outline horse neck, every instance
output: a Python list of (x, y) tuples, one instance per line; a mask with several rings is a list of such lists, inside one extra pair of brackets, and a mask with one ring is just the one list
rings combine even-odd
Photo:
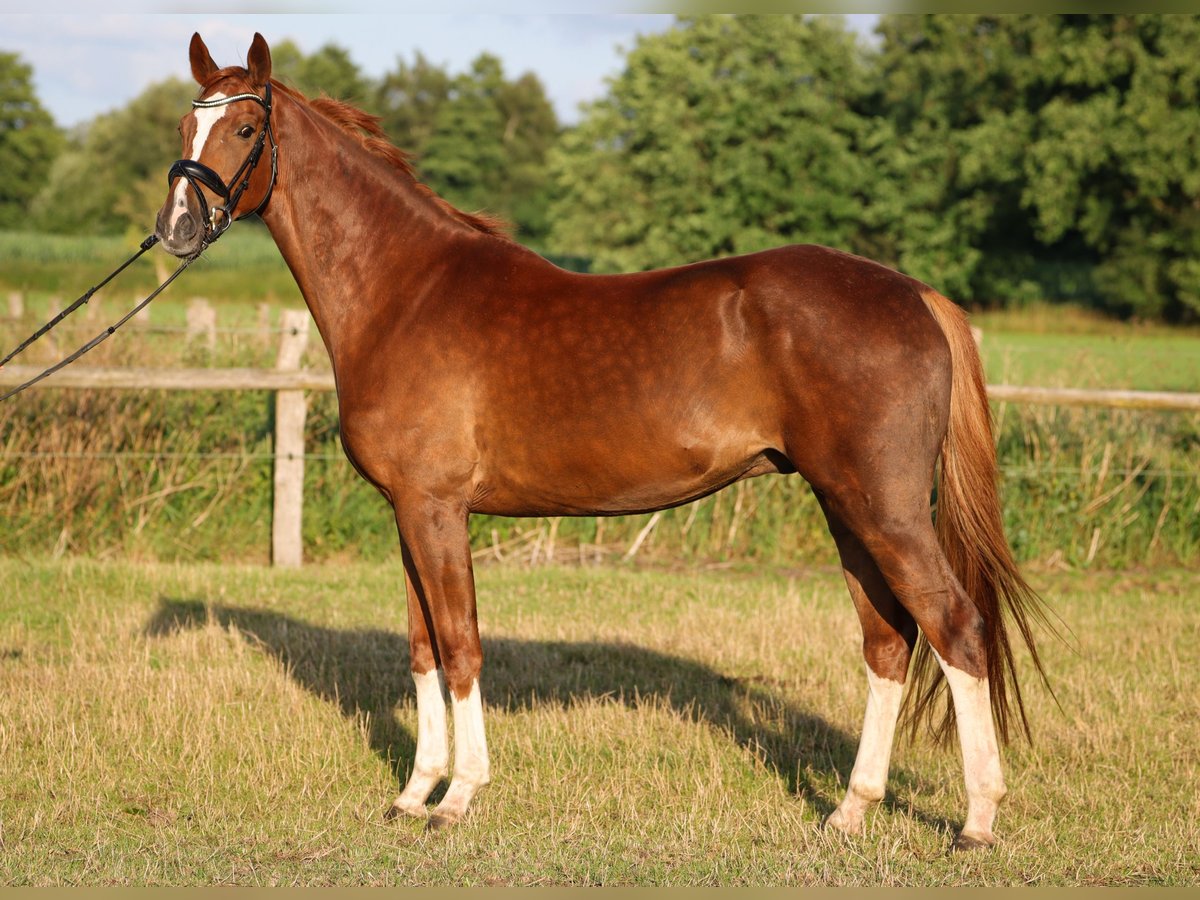
[(300, 288), (335, 366), (381, 324), (382, 318), (402, 318), (439, 260), (462, 246), (464, 240), (484, 237), (445, 211), (417, 183), (385, 159), (371, 152), (355, 137), (299, 101), (289, 98), (277, 104), (275, 129), (279, 143), (279, 182), (262, 216)]

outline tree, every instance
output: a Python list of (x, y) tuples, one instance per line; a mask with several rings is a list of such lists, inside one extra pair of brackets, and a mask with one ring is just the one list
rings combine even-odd
[(1195, 206), (1200, 190), (1200, 112), (1197, 108), (1200, 60), (1194, 52), (1200, 24), (1191, 16), (987, 16), (884, 16), (875, 108), (877, 125), (869, 145), (880, 188), (869, 217), (882, 256), (962, 299), (1082, 298), (1121, 313), (1178, 319), (1200, 314), (1200, 215)]
[(180, 117), (190, 110), (190, 102), (195, 94), (195, 83), (172, 79), (151, 86), (123, 108), (96, 118), (82, 135), (55, 160), (48, 182), (33, 203), (34, 217), (39, 226), (51, 231), (110, 233), (132, 228), (144, 234), (153, 227), (155, 213), (166, 197), (166, 173), (171, 163), (180, 156), (181, 148), (177, 127)]
[(552, 210), (551, 247), (560, 252), (591, 256), (596, 270), (630, 270), (756, 250), (793, 241), (813, 241), (855, 249), (865, 206), (867, 170), (855, 150), (867, 124), (854, 108), (866, 91), (868, 74), (863, 51), (838, 19), (785, 16), (711, 16), (680, 19), (670, 32), (640, 38), (605, 98), (589, 106), (580, 125), (565, 135), (551, 161), (560, 195)]
[(1120, 313), (1179, 320), (1200, 318), (1200, 56), (1200, 20), (1193, 16), (1057, 16), (1055, 39), (1044, 48), (1062, 86), (1039, 110), (1036, 140), (1029, 149), (1022, 202), (1033, 212), (1038, 237), (1046, 243), (1076, 237), (1101, 260), (1096, 270), (1096, 287), (1108, 307)]
[(433, 188), (457, 205), (470, 209), (490, 209), (514, 221), (523, 239), (536, 243), (545, 235), (549, 182), (545, 169), (545, 158), (558, 133), (557, 119), (538, 77), (527, 73), (515, 82), (507, 81), (499, 58), (485, 53), (474, 59), (470, 71), (456, 76), (444, 101), (436, 108), (431, 131), (418, 152), (421, 171)]
[(884, 16), (879, 27), (884, 42), (877, 64), (874, 128), (864, 147), (875, 174), (876, 189), (867, 220), (878, 257), (962, 300), (1036, 292), (1026, 278), (1031, 260), (1021, 260), (1036, 245), (1019, 198), (1024, 177), (1023, 156), (1033, 133), (1025, 92), (1038, 80), (1037, 67), (1029, 52), (1032, 41), (1028, 31), (1038, 27), (1038, 17), (960, 16), (897, 16)]
[(31, 200), (46, 182), (52, 163), (64, 145), (64, 137), (38, 99), (32, 83), (32, 68), (23, 62), (17, 54), (0, 52), (0, 228), (13, 227), (24, 223)]
[(430, 62), (418, 51), (411, 65), (402, 59), (397, 59), (397, 69), (384, 75), (376, 88), (374, 104), (381, 116), (381, 124), (391, 140), (400, 148), (412, 153), (425, 146), (432, 135), (439, 110), (449, 99), (454, 79), (445, 69)]
[(392, 141), (416, 157), (422, 179), (453, 204), (469, 210), (485, 209), (513, 220), (523, 241), (539, 244), (548, 228), (546, 215), (551, 184), (546, 168), (546, 155), (560, 132), (557, 118), (539, 79), (530, 72), (510, 82), (498, 57), (483, 52), (472, 63), (469, 71), (453, 76), (418, 54), (412, 66), (400, 60), (397, 70), (385, 76), (376, 92), (383, 123)]
[(470, 208), (496, 207), (499, 199), (490, 192), (506, 162), (502, 138), (504, 123), (496, 99), (497, 89), (504, 82), (499, 60), (485, 53), (475, 61), (471, 71), (455, 78), (445, 101), (436, 110), (431, 133), (419, 151), (421, 171), (431, 186), (453, 203)]
[(327, 43), (312, 54), (305, 56), (293, 40), (285, 40), (272, 47), (272, 72), (274, 77), (312, 98), (324, 94), (375, 111), (375, 92), (357, 64), (351, 58), (348, 50), (334, 43)]

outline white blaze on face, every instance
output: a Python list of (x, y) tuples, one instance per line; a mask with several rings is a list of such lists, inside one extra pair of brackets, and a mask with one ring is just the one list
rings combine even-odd
[[(185, 158), (198, 162), (214, 126), (227, 112), (228, 106), (196, 108), (193, 112), (196, 122), (196, 131), (190, 148), (185, 151)], [(187, 193), (189, 186), (186, 179), (178, 178), (174, 191), (174, 202), (168, 226), (173, 230), (179, 217), (187, 209)], [(221, 92), (216, 92), (204, 99), (211, 101), (225, 99), (227, 95)]]

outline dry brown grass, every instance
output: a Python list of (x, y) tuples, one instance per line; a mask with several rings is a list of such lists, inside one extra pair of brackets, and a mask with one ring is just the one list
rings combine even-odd
[(1031, 714), (1038, 746), (1014, 745), (1006, 755), (1010, 792), (997, 828), (1003, 844), (991, 854), (950, 856), (946, 850), (965, 804), (956, 754), (902, 742), (895, 755), (891, 793), (856, 841), (819, 830), (850, 770), (865, 691), (854, 616), (835, 571), (751, 575), (596, 568), (481, 568), (479, 575), (494, 780), (465, 824), (449, 833), (425, 834), (417, 821), (384, 823), (382, 816), (412, 760), (416, 708), (408, 675), (401, 573), (395, 566), (323, 566), (290, 573), (255, 568), (2, 560), (0, 569), (0, 882), (12, 884), (1194, 884), (1200, 877), (1197, 783), (1200, 712), (1193, 675), (1200, 665), (1197, 616), (1200, 580), (1191, 572), (1035, 576), (1076, 634), (1077, 650), (1048, 643), (1046, 656), (1064, 711), (1030, 685)]

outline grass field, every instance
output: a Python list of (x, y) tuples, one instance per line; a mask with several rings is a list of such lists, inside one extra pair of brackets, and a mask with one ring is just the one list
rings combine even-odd
[(425, 833), (419, 821), (382, 821), (414, 754), (415, 707), (407, 662), (401, 571), (394, 564), (315, 566), (296, 573), (245, 567), (3, 559), (0, 576), (0, 882), (7, 884), (583, 884), (1186, 885), (1200, 881), (1200, 709), (1194, 683), (1200, 664), (1200, 576), (1180, 569), (1103, 575), (1034, 571), (1033, 579), (1074, 631), (1073, 645), (1043, 644), (1061, 710), (1029, 679), (1026, 686), (1037, 745), (1015, 744), (1005, 754), (1010, 793), (997, 824), (1001, 845), (991, 853), (949, 856), (946, 849), (965, 809), (957, 752), (901, 741), (895, 754), (890, 794), (855, 841), (819, 830), (850, 772), (865, 693), (857, 625), (838, 573), (824, 569), (756, 574), (579, 567), (482, 567), (478, 573), (493, 780), (466, 822), (449, 833)]

